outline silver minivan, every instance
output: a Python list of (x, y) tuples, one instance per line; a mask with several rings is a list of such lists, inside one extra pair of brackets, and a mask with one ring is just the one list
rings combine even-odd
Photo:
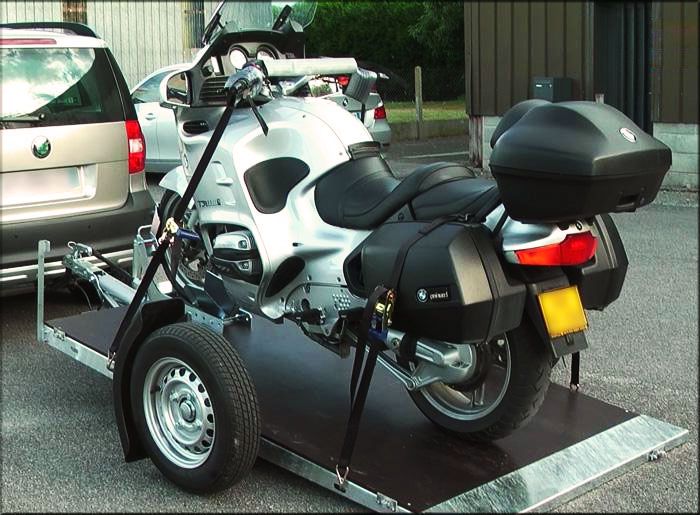
[(64, 271), (60, 261), (70, 240), (87, 243), (124, 268), (130, 265), (132, 243), (137, 227), (151, 223), (154, 205), (145, 180), (145, 141), (124, 79), (107, 45), (86, 26), (66, 23), (52, 23), (40, 27), (35, 24), (21, 23), (0, 26), (0, 143), (1, 149), (0, 182), (0, 229), (2, 240), (0, 263), (0, 288), (4, 293), (33, 283), (36, 277), (37, 240), (48, 239), (53, 243), (46, 270), (49, 275), (60, 276)]

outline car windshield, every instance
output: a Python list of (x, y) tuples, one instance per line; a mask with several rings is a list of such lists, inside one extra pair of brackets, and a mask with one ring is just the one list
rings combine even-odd
[(313, 20), (316, 10), (317, 2), (304, 0), (280, 2), (272, 1), (238, 1), (224, 0), (219, 3), (207, 25), (207, 29), (211, 28), (207, 41), (213, 40), (223, 27), (231, 23), (235, 31), (254, 30), (268, 30), (272, 29), (277, 19), (287, 5), (292, 9), (288, 19), (298, 22), (302, 27), (307, 27)]
[(87, 48), (1, 48), (0, 53), (0, 72), (2, 77), (0, 97), (0, 122), (4, 122), (2, 128), (7, 128), (9, 124), (26, 124), (38, 126), (110, 122), (124, 117), (121, 102), (104, 50)]

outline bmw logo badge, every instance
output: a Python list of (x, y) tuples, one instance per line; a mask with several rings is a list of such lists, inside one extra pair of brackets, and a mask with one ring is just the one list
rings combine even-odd
[(418, 301), (422, 303), (425, 303), (428, 299), (428, 293), (426, 289), (422, 288), (417, 291), (416, 296)]
[(619, 131), (624, 138), (628, 141), (632, 143), (636, 142), (637, 138), (636, 134), (631, 130), (625, 127), (624, 127), (619, 130)]

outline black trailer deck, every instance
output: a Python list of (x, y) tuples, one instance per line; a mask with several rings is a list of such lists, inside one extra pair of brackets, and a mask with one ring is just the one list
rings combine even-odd
[[(647, 460), (654, 460), (662, 452), (687, 440), (688, 431), (614, 406), (552, 383), (541, 411), (530, 424), (509, 437), (490, 445), (469, 444), (442, 431), (421, 415), (402, 386), (381, 367), (377, 367), (364, 414), (346, 493), (334, 489), (335, 467), (349, 412), (349, 381), (352, 359), (342, 359), (305, 338), (292, 323), (277, 325), (254, 316), (251, 326), (231, 325), (223, 333), (243, 357), (257, 389), (263, 423), (261, 457), (376, 511), (521, 511), (552, 508)], [(102, 360), (126, 308), (99, 310), (50, 321), (45, 326), (46, 342), (108, 376)]]

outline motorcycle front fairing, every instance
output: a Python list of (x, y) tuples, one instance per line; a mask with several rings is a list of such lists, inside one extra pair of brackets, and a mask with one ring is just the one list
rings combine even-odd
[[(311, 98), (283, 98), (272, 100), (258, 108), (270, 130), (266, 136), (249, 108), (238, 109), (234, 114), (206, 171), (207, 180), (202, 181), (194, 196), (199, 224), (203, 227), (243, 228), (251, 232), (259, 250), (263, 273), (258, 285), (228, 277), (225, 281), (232, 296), (244, 308), (276, 320), (291, 311), (302, 310), (301, 306), (290, 306), (290, 295), (297, 286), (293, 279), (303, 274), (306, 287), (327, 286), (346, 303), (354, 305), (360, 301), (342, 287), (344, 283), (342, 268), (344, 256), (365, 238), (369, 232), (346, 230), (326, 224), (319, 216), (314, 203), (314, 184), (328, 171), (351, 158), (348, 152), (349, 145), (371, 139), (364, 126), (345, 110), (330, 102)], [(197, 119), (216, 118), (219, 108), (185, 109), (178, 113), (178, 129), (180, 136), (184, 177), (188, 179), (210, 136), (210, 132), (192, 135), (183, 130), (183, 125)], [(294, 277), (287, 277), (283, 288), (279, 287), (280, 278), (273, 282), (276, 270), (296, 270)], [(282, 266), (286, 263), (303, 263), (303, 267), (286, 265)], [(334, 128), (343, 126), (344, 131), (339, 135)], [(173, 183), (172, 178), (163, 181)]]

